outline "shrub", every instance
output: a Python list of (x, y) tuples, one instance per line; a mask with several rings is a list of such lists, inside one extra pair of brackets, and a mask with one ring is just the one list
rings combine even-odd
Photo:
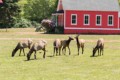
[(25, 28), (32, 27), (31, 21), (30, 21), (26, 19), (20, 18), (21, 19), (16, 19), (14, 24), (14, 28)]
[(33, 26), (34, 27), (36, 28), (41, 27), (41, 24), (37, 23), (39, 22), (33, 21), (31, 23)]

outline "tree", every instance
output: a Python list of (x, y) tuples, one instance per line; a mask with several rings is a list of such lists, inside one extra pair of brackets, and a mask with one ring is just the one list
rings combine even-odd
[(20, 8), (17, 3), (19, 0), (3, 0), (3, 2), (4, 3), (0, 4), (0, 25), (4, 24), (2, 25), (5, 25), (3, 27), (7, 26), (6, 27), (7, 29), (8, 25), (10, 27), (12, 27), (10, 26), (14, 24), (14, 19), (17, 17), (19, 17), (19, 14), (21, 10), (20, 9)]
[(34, 20), (39, 22), (43, 19), (50, 17), (52, 12), (54, 12), (55, 8), (54, 5), (56, 0), (28, 0), (28, 4), (25, 5), (25, 10), (24, 8), (25, 12), (24, 10), (25, 14), (25, 18), (27, 18), (31, 20)]

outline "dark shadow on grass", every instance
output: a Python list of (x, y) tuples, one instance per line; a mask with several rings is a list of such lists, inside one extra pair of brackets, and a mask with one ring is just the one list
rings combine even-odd
[[(15, 55), (17, 56), (15, 56), (12, 58), (17, 57), (27, 57), (23, 55), (19, 56)], [(12, 57), (12, 56), (11, 55), (11, 57)]]
[(92, 55), (89, 57), (98, 57), (98, 55), (94, 56)]
[(28, 60), (23, 60), (27, 62), (28, 61), (39, 60), (43, 60), (41, 59), (32, 59)]
[(52, 58), (52, 57), (56, 57), (52, 55), (48, 55), (50, 56), (46, 56)]

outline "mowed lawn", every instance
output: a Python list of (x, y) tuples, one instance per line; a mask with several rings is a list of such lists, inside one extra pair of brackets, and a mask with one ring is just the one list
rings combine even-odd
[[(75, 40), (71, 42), (70, 46), (71, 50), (71, 54), (69, 57), (68, 53), (68, 49), (66, 55), (56, 56), (52, 57), (53, 53), (53, 40), (58, 38), (63, 39), (67, 39), (69, 35), (70, 36), (74, 37), (75, 35), (54, 34), (43, 34), (38, 32), (34, 32), (35, 29), (34, 28), (31, 28), (27, 29), (9, 29), (8, 32), (5, 32), (5, 30), (0, 30), (0, 80), (119, 80), (120, 78), (120, 35), (79, 35), (81, 36), (78, 38), (82, 38), (86, 40), (85, 47), (85, 51), (83, 55), (81, 53), (78, 57), (77, 52), (77, 48)], [(47, 40), (48, 44), (46, 48), (48, 51), (46, 55), (46, 59), (43, 59), (42, 56), (43, 55), (43, 51), (38, 51), (37, 54), (37, 60), (34, 60), (34, 56), (32, 54), (31, 59), (33, 60), (27, 61), (26, 58), (27, 60), (26, 56), (18, 56), (19, 54), (19, 50), (16, 54), (15, 57), (11, 57), (11, 53), (12, 51), (15, 47), (18, 41), (19, 41), (26, 38), (30, 38), (33, 39), (34, 42), (36, 42), (42, 39)], [(94, 57), (90, 57), (92, 54), (92, 50), (93, 48), (96, 44), (97, 39), (101, 38), (101, 37), (105, 39), (105, 45), (104, 56)], [(26, 54), (28, 50), (29, 49), (25, 49)]]

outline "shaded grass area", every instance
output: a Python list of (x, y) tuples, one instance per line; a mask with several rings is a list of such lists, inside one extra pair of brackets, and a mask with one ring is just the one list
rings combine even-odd
[[(0, 79), (3, 80), (116, 80), (120, 79), (120, 75), (119, 77), (120, 71), (120, 43), (118, 42), (109, 42), (110, 39), (111, 40), (120, 40), (119, 35), (81, 35), (80, 37), (87, 40), (96, 40), (101, 37), (105, 38), (105, 40), (109, 40), (105, 44), (105, 49), (104, 56), (96, 57), (90, 57), (92, 54), (92, 50), (96, 43), (97, 42), (86, 42), (85, 47), (85, 52), (83, 55), (77, 56), (76, 42), (74, 41), (72, 41), (70, 46), (71, 50), (71, 54), (69, 57), (68, 53), (68, 49), (66, 55), (52, 57), (53, 53), (53, 40), (47, 40), (48, 42), (47, 49), (48, 51), (46, 55), (47, 56), (46, 59), (42, 59), (43, 51), (38, 51), (37, 54), (37, 60), (34, 60), (34, 56), (32, 54), (31, 59), (33, 60), (27, 61), (25, 60), (28, 59), (24, 56), (19, 57), (19, 52), (17, 52), (14, 58), (11, 57), (11, 53), (13, 49), (16, 45), (18, 41), (19, 40), (7, 40), (9, 39), (4, 40), (0, 40)], [(22, 37), (29, 38), (29, 37), (34, 39), (32, 40), (36, 41), (38, 40), (33, 40), (35, 39), (43, 38), (44, 39), (53, 39), (57, 38), (66, 39), (68, 35), (60, 35), (38, 34), (29, 34), (22, 35), (20, 34), (13, 34), (11, 31), (9, 34), (5, 33), (4, 36), (0, 34), (0, 38), (4, 38), (2, 37), (9, 38), (24, 38)], [(28, 52), (28, 48), (24, 51), (27, 53)], [(71, 35), (74, 36), (76, 35)]]

